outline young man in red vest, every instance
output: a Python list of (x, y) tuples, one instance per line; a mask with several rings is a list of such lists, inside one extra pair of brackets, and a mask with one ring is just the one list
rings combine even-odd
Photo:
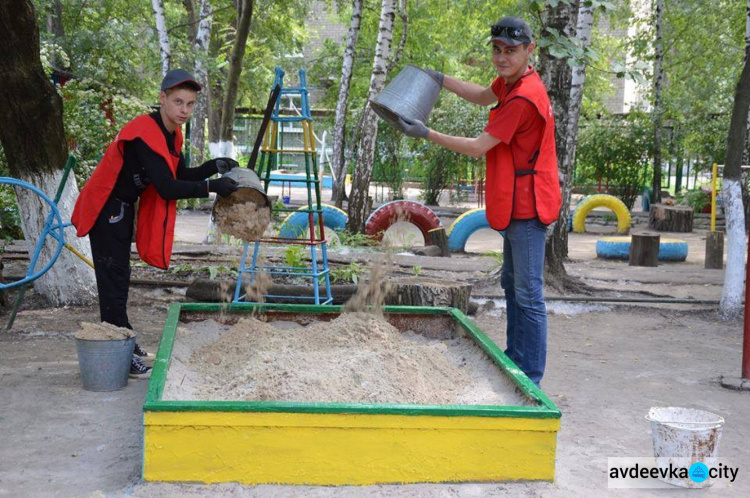
[[(130, 276), (130, 251), (136, 213), (135, 205), (138, 201), (136, 243), (141, 259), (150, 265), (164, 269), (168, 268), (172, 250), (176, 212), (176, 201), (180, 199), (209, 197), (209, 191), (225, 197), (238, 189), (236, 182), (227, 177), (205, 180), (217, 173), (224, 173), (239, 165), (230, 158), (213, 159), (195, 168), (186, 168), (182, 150), (183, 138), (180, 127), (190, 118), (201, 86), (187, 70), (175, 69), (166, 74), (161, 84), (160, 109), (150, 114), (139, 116), (125, 125), (110, 145), (81, 192), (74, 209), (71, 220), (79, 237), (89, 235), (99, 298), (101, 321), (132, 329), (126, 313)], [(131, 378), (147, 378), (152, 368), (144, 365), (142, 360), (154, 358), (136, 343), (130, 371)]]
[(432, 70), (427, 70), (443, 87), (470, 102), (484, 106), (495, 104), (490, 111), (489, 121), (482, 134), (475, 138), (449, 136), (430, 129), (419, 121), (402, 119), (401, 126), (406, 134), (415, 138), (424, 138), (454, 151), (476, 157), (486, 156), (486, 215), (492, 228), (504, 231), (504, 260), (501, 275), (501, 285), (505, 291), (507, 306), (507, 354), (535, 384), (539, 385), (545, 369), (547, 341), (547, 318), (543, 292), (543, 273), (546, 227), (558, 219), (561, 200), (554, 136), (554, 118), (547, 91), (539, 76), (528, 63), (535, 46), (531, 30), (526, 22), (517, 17), (505, 17), (491, 27), (492, 60), (499, 76), (487, 87), (459, 80)]

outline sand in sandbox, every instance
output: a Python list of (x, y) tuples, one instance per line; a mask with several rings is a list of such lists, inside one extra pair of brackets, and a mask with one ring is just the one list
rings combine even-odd
[(80, 330), (76, 332), (74, 337), (77, 339), (86, 340), (122, 340), (130, 338), (136, 335), (134, 331), (129, 329), (116, 326), (105, 322), (99, 323), (82, 322)]
[(250, 188), (241, 188), (226, 198), (218, 198), (215, 204), (213, 216), (220, 232), (247, 241), (253, 241), (261, 238), (265, 230), (271, 222), (271, 211), (265, 200), (257, 190)]
[(466, 337), (443, 340), (430, 339), (412, 332), (400, 332), (379, 316), (365, 313), (345, 313), (330, 322), (314, 322), (304, 327), (292, 322), (263, 322), (254, 318), (244, 319), (231, 327), (209, 320), (178, 328), (163, 396), (165, 400), (240, 401), (286, 401), (309, 402), (415, 404), (523, 405), (531, 402), (517, 392), (514, 385), (482, 351)]

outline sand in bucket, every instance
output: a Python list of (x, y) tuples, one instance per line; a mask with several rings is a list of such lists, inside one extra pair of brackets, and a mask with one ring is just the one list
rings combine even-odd
[(724, 422), (722, 417), (706, 411), (677, 407), (652, 407), (645, 418), (651, 422), (652, 438), (657, 466), (661, 469), (669, 469), (670, 466), (688, 468), (690, 473), (688, 478), (659, 477), (659, 479), (670, 484), (687, 488), (703, 488), (713, 484), (704, 467), (694, 464), (703, 463), (707, 468), (716, 467), (718, 459), (719, 442)]
[(224, 175), (233, 179), (239, 183), (240, 188), (227, 197), (217, 197), (213, 209), (213, 217), (220, 232), (245, 241), (254, 241), (260, 239), (271, 221), (271, 215), (270, 204), (262, 188), (261, 183), (254, 171), (243, 168), (235, 168)]

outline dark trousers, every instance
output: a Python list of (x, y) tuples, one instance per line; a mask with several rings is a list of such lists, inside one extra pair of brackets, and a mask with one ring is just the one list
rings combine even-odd
[(89, 233), (99, 299), (101, 320), (120, 327), (131, 328), (127, 314), (127, 304), (131, 270), (130, 265), (130, 250), (134, 227), (134, 206), (122, 202), (115, 198), (111, 197), (104, 206), (93, 228)]

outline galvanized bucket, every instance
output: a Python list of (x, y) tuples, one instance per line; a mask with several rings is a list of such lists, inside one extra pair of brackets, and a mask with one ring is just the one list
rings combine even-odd
[(75, 338), (80, 371), (84, 389), (90, 391), (112, 391), (122, 389), (127, 385), (136, 337), (134, 336), (129, 338), (120, 340), (90, 340)]
[(424, 70), (413, 65), (407, 65), (370, 103), (374, 112), (390, 125), (403, 132), (398, 118), (402, 117), (426, 123), (439, 95), (441, 88), (440, 84)]
[(221, 176), (230, 178), (236, 181), (240, 188), (235, 192), (225, 198), (217, 196), (216, 203), (222, 203), (227, 202), (232, 203), (250, 201), (254, 202), (258, 207), (271, 206), (262, 183), (255, 171), (247, 168), (236, 167)]

